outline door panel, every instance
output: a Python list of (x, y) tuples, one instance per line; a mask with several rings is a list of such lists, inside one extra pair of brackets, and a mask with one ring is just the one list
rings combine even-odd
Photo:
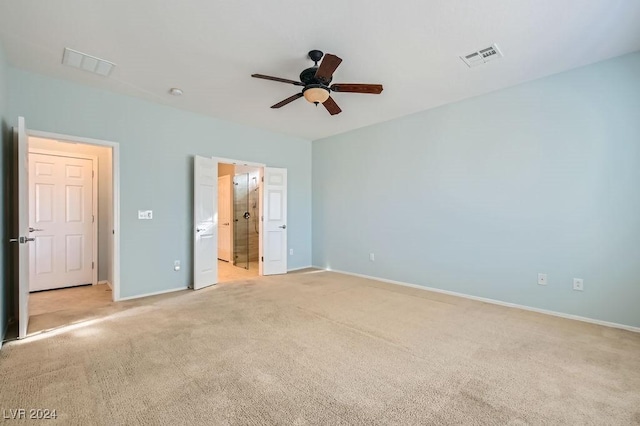
[(83, 255), (85, 247), (84, 246), (84, 240), (82, 235), (66, 235), (66, 272), (70, 272), (81, 271), (83, 268)]
[(51, 222), (53, 219), (53, 211), (54, 185), (35, 183), (35, 219), (37, 223), (42, 224), (46, 222)]
[(217, 248), (218, 240), (217, 235), (218, 229), (217, 193), (218, 189), (217, 182), (217, 161), (205, 157), (195, 156), (194, 163), (194, 285), (194, 289), (199, 289), (217, 283)]
[(263, 243), (263, 253), (262, 272), (264, 275), (283, 274), (287, 272), (287, 169), (264, 167), (264, 174), (263, 197), (264, 202)]
[(53, 272), (54, 257), (53, 242), (53, 236), (42, 236), (37, 238), (33, 244), (35, 247), (35, 256), (33, 256), (33, 261), (36, 275), (45, 274), (49, 274)]
[(83, 199), (86, 187), (81, 186), (71, 185), (67, 185), (65, 197), (66, 205), (66, 219), (67, 223), (76, 222), (84, 222), (84, 211), (83, 207), (85, 203)]
[(36, 242), (30, 248), (32, 263), (30, 270), (30, 291), (46, 290), (93, 283), (95, 262), (93, 258), (93, 164), (92, 160), (54, 155), (49, 155), (32, 153), (29, 157), (30, 168), (29, 197), (34, 208), (30, 213), (30, 227), (35, 228), (32, 235)]
[(232, 250), (231, 245), (231, 223), (232, 219), (231, 198), (231, 175), (218, 176), (218, 211), (219, 215), (218, 242), (218, 258), (225, 261), (230, 262)]

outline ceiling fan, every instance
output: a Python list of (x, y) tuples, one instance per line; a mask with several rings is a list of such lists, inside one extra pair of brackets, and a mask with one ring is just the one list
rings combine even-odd
[[(379, 84), (336, 84), (330, 85), (335, 71), (342, 61), (342, 59), (332, 54), (325, 54), (321, 51), (317, 50), (311, 50), (308, 54), (309, 58), (316, 63), (315, 65), (302, 71), (300, 75), (300, 81), (296, 81), (287, 79), (259, 74), (252, 74), (252, 77), (281, 82), (303, 87), (301, 92), (271, 106), (271, 108), (277, 109), (290, 103), (299, 98), (304, 97), (308, 101), (317, 105), (321, 102), (330, 114), (334, 115), (338, 114), (342, 111), (330, 95), (330, 91), (337, 92), (343, 92), (373, 94), (379, 94), (383, 91), (383, 86)], [(321, 63), (318, 67), (318, 62), (322, 59)]]

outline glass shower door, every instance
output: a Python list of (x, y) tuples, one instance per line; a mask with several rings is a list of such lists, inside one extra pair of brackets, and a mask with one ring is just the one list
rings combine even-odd
[(233, 260), (234, 265), (242, 268), (249, 269), (249, 232), (251, 219), (251, 215), (249, 205), (249, 173), (243, 173), (234, 175), (234, 214), (234, 229), (233, 234), (234, 242), (233, 249), (234, 253)]

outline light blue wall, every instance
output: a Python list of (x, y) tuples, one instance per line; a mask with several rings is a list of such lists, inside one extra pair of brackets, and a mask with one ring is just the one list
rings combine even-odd
[(8, 127), (6, 120), (8, 107), (7, 92), (7, 64), (3, 47), (0, 43), (0, 175), (2, 179), (0, 183), (0, 203), (2, 203), (0, 210), (0, 222), (2, 225), (0, 228), (0, 341), (4, 338), (9, 312), (9, 307), (8, 282), (5, 276), (6, 270), (7, 239), (5, 233), (5, 215), (4, 204), (6, 180), (5, 175), (5, 150), (9, 140)]
[[(289, 257), (289, 268), (309, 266), (311, 261), (311, 143), (305, 140), (242, 126), (200, 115), (15, 69), (9, 68), (10, 125), (15, 125), (18, 115), (24, 116), (29, 129), (115, 141), (120, 143), (121, 173), (121, 297), (150, 293), (191, 284), (193, 155), (216, 156), (263, 163), (288, 169), (288, 228), (289, 247), (294, 249), (295, 255)], [(152, 209), (155, 217), (150, 221), (139, 221), (136, 214), (139, 209)], [(184, 266), (180, 272), (173, 272), (173, 261), (180, 259)]]
[[(640, 112), (640, 52), (421, 113), (313, 142), (313, 257), (314, 265), (401, 281), (634, 326), (640, 325)], [(585, 292), (572, 291), (572, 278), (584, 278)], [(549, 284), (545, 287), (536, 284), (538, 272), (548, 273)], [(369, 252), (375, 253), (375, 262), (369, 262)]]

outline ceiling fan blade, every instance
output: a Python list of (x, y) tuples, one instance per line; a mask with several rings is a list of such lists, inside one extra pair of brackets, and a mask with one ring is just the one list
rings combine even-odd
[(341, 113), (342, 111), (340, 108), (333, 99), (332, 97), (329, 97), (323, 104), (327, 110), (331, 115), (335, 115)]
[(298, 93), (270, 107), (273, 109), (276, 109), (286, 105), (304, 96), (303, 95), (302, 93)]
[(260, 74), (252, 74), (252, 77), (257, 78), (286, 83), (287, 83), (299, 86), (303, 86), (305, 85), (301, 82), (282, 78), (269, 76)]
[(380, 94), (383, 90), (383, 86), (379, 84), (333, 84), (330, 88), (332, 91), (339, 92), (361, 93), (368, 94)]
[(330, 81), (334, 72), (343, 60), (335, 55), (329, 54), (325, 54), (319, 67), (316, 72), (315, 77), (317, 79), (323, 80), (326, 82)]

